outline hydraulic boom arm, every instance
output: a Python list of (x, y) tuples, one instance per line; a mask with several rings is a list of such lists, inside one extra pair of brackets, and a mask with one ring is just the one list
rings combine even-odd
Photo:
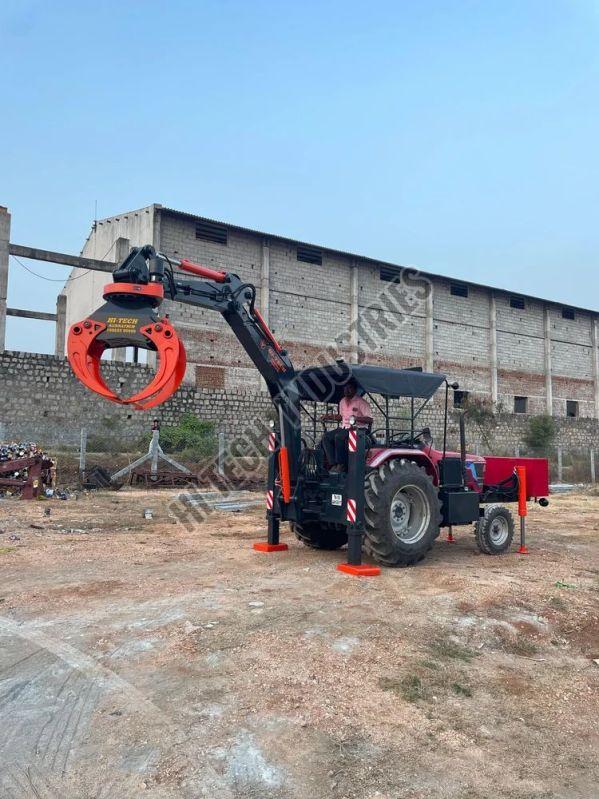
[[(113, 274), (113, 282), (104, 288), (105, 304), (85, 319), (73, 325), (69, 332), (67, 346), (69, 361), (77, 377), (89, 388), (109, 400), (143, 410), (159, 405), (170, 397), (182, 382), (186, 367), (185, 349), (167, 315), (162, 317), (158, 310), (164, 299), (219, 312), (227, 323), (262, 376), (278, 412), (282, 447), (289, 451), (292, 479), (299, 453), (300, 441), (300, 421), (299, 402), (293, 379), (295, 372), (289, 356), (277, 341), (255, 305), (256, 289), (252, 284), (243, 282), (237, 275), (201, 266), (188, 261), (170, 258), (148, 245), (133, 250)], [(128, 346), (143, 348), (157, 352), (158, 366), (154, 379), (144, 388), (127, 398), (121, 397), (106, 384), (101, 374), (100, 358), (107, 349)], [(185, 280), (173, 267), (202, 279)]]
[[(105, 304), (86, 319), (72, 326), (68, 338), (68, 356), (75, 372), (87, 387), (114, 401), (145, 409), (161, 403), (176, 390), (185, 373), (185, 350), (167, 317), (161, 317), (157, 310), (165, 297), (173, 301), (220, 312), (264, 379), (272, 398), (278, 396), (285, 384), (294, 374), (293, 366), (286, 352), (278, 343), (255, 305), (256, 288), (251, 284), (242, 282), (238, 276), (198, 265), (186, 260), (176, 260), (155, 252), (151, 245), (134, 249), (113, 274), (113, 283), (104, 288)], [(120, 397), (107, 387), (100, 374), (100, 358), (106, 349), (127, 346), (139, 347), (158, 352), (159, 366), (155, 379), (142, 391), (126, 399)], [(204, 280), (183, 280), (173, 271), (175, 266)]]

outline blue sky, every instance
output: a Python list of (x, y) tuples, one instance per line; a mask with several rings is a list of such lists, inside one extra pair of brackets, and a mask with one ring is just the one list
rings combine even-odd
[[(233, 2), (50, 2), (4, 0), (0, 5), (0, 202), (12, 210), (14, 242), (78, 253), (97, 209), (100, 218), (155, 202), (279, 234), (595, 309), (599, 308), (599, 0), (451, 2)], [(33, 278), (11, 259), (9, 305), (52, 311), (60, 283)], [(52, 324), (8, 319), (9, 348), (52, 352)], [(27, 264), (56, 281), (67, 273), (57, 266)]]

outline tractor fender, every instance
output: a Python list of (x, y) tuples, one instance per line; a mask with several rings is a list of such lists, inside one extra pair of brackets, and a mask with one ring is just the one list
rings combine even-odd
[(395, 460), (399, 461), (404, 460), (412, 461), (425, 469), (427, 473), (432, 478), (434, 485), (438, 485), (438, 471), (432, 459), (424, 452), (418, 449), (404, 448), (386, 448), (376, 451), (373, 455), (367, 462), (367, 467), (374, 468), (378, 468), (387, 463)]

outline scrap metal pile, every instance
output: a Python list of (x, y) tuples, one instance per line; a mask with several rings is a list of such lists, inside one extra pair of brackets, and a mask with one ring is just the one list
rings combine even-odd
[(4, 443), (0, 444), (0, 462), (9, 461), (29, 457), (33, 457), (40, 453), (40, 450), (37, 444), (32, 442), (12, 442), (10, 443)]
[(26, 499), (36, 498), (44, 487), (51, 487), (55, 484), (56, 463), (33, 442), (0, 443), (0, 491), (2, 495), (20, 494), (21, 498)]

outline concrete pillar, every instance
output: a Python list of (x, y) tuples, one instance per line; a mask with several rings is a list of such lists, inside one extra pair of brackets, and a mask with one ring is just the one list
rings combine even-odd
[[(116, 238), (114, 249), (114, 258), (116, 263), (119, 264), (127, 257), (131, 249), (130, 240), (123, 237)], [(111, 350), (111, 357), (112, 361), (126, 362), (126, 348), (115, 348)]]
[(6, 347), (6, 322), (9, 258), (9, 244), (10, 238), (11, 216), (6, 207), (0, 206), (0, 352), (4, 351)]
[(57, 296), (56, 306), (55, 351), (55, 355), (58, 357), (64, 357), (66, 350), (66, 326), (67, 304), (67, 295), (62, 293)]
[(490, 372), (490, 382), (491, 396), (493, 407), (496, 408), (498, 403), (498, 364), (497, 341), (497, 317), (496, 298), (494, 292), (490, 290), (489, 297), (489, 350)]
[(268, 239), (264, 237), (262, 245), (261, 275), (259, 309), (266, 322), (269, 324), (269, 310), (270, 288), (270, 243)]
[(352, 259), (350, 266), (350, 303), (349, 326), (349, 332), (350, 358), (352, 362), (357, 363), (359, 355), (358, 351), (359, 345), (359, 267), (357, 259)]
[(557, 474), (558, 482), (561, 483), (563, 482), (563, 451), (561, 446), (558, 446), (557, 451)]
[(551, 334), (550, 313), (548, 307), (544, 307), (544, 363), (546, 394), (546, 413), (553, 416), (552, 369), (551, 344)]
[[(262, 253), (261, 266), (260, 289), (258, 301), (259, 309), (267, 324), (270, 326), (269, 312), (270, 304), (270, 243), (269, 239), (265, 237), (262, 241)], [(261, 391), (267, 391), (267, 383), (261, 375), (259, 382)]]
[[(157, 252), (162, 252), (161, 241), (161, 222), (162, 224), (161, 212), (162, 206), (159, 204), (153, 204), (150, 211), (152, 219), (152, 244)], [(188, 365), (183, 381), (183, 384), (195, 386), (195, 366), (191, 367)], [(146, 363), (149, 368), (156, 369), (158, 360), (156, 352), (148, 350), (146, 356)]]
[(428, 281), (428, 290), (425, 303), (425, 370), (429, 372), (434, 372), (434, 286), (432, 281)]
[(85, 481), (86, 460), (87, 444), (87, 428), (81, 428), (80, 435), (79, 471), (81, 483)]
[(599, 420), (599, 321), (597, 318), (593, 318), (591, 322), (592, 326), (592, 350), (593, 366), (594, 388), (594, 396), (595, 418)]
[(218, 431), (218, 443), (217, 466), (217, 472), (219, 476), (224, 477), (225, 475), (225, 467), (226, 445), (226, 440), (224, 431)]

